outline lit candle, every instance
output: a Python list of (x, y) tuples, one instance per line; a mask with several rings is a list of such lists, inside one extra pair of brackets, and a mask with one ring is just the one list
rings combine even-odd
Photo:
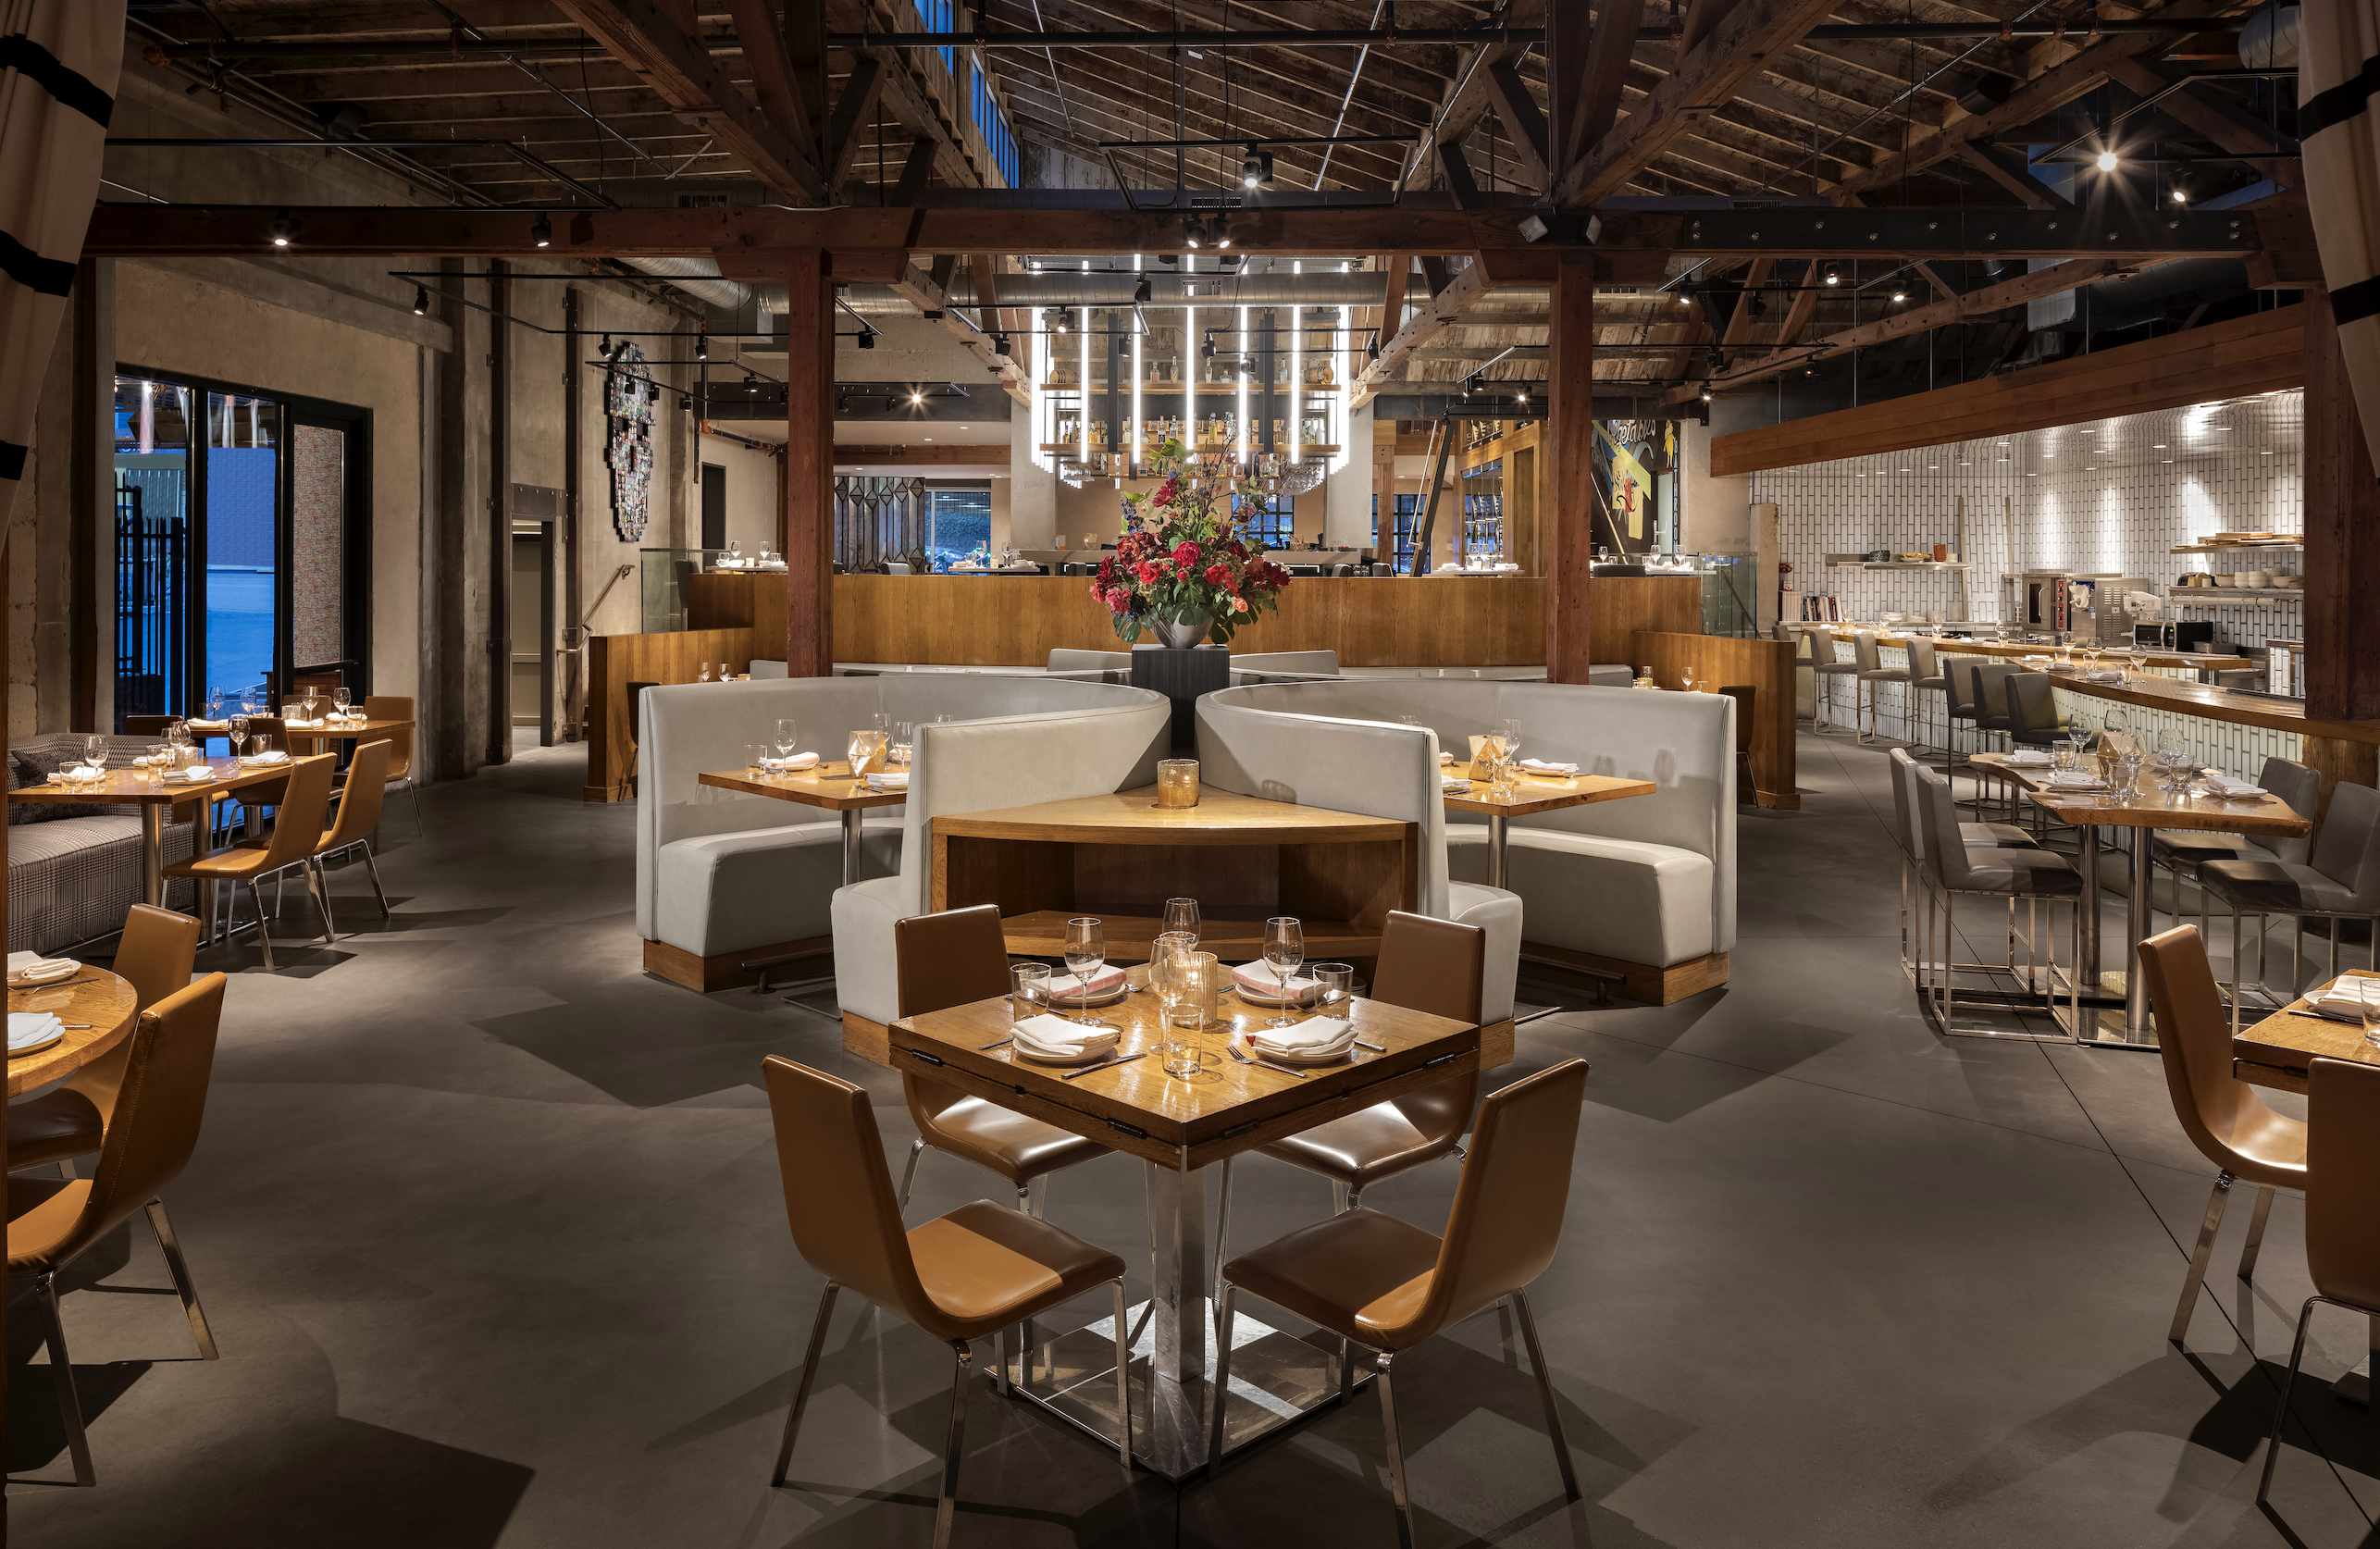
[(1191, 808), (1197, 806), (1199, 798), (1198, 762), (1195, 760), (1165, 760), (1159, 762), (1158, 806), (1161, 808)]

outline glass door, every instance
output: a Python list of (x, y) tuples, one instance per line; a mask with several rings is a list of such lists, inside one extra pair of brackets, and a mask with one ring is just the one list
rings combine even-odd
[(203, 564), (199, 602), (193, 613), (203, 636), (195, 653), (203, 670), (195, 701), (204, 706), (217, 689), (233, 700), (245, 692), (267, 697), (267, 685), (279, 682), (278, 647), (281, 632), (279, 524), (283, 426), (282, 404), (262, 397), (211, 390), (205, 393), (206, 437), (200, 495)]
[(118, 597), (118, 656), (114, 700), (118, 732), (126, 716), (183, 713), (191, 674), (189, 652), (193, 636), (189, 618), (192, 469), (190, 452), (192, 393), (185, 386), (144, 378), (118, 378), (115, 411)]

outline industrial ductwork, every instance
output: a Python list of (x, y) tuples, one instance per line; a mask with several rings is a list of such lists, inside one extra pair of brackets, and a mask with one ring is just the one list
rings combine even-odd
[[(996, 276), (996, 304), (1001, 307), (1125, 307), (1134, 304), (1137, 282), (1146, 278), (1152, 287), (1148, 305), (1160, 307), (1188, 304), (1220, 307), (1246, 305), (1382, 306), (1385, 297), (1385, 277), (1378, 272), (1308, 274), (1271, 273), (1242, 276), (1209, 273), (1177, 275), (1161, 269), (1144, 273), (1053, 273)], [(887, 287), (851, 285), (843, 293), (843, 302), (860, 316), (915, 316), (915, 304)], [(785, 287), (763, 284), (752, 288), (762, 315), (781, 316), (787, 307)], [(954, 305), (971, 307), (975, 304), (973, 287), (961, 286), (951, 297)], [(1497, 292), (1500, 300), (1531, 293), (1541, 301), (1546, 292)], [(700, 260), (629, 260), (640, 264)], [(1196, 294), (1185, 294), (1184, 285), (1196, 285)]]
[[(618, 261), (642, 272), (664, 279), (716, 308), (731, 312), (741, 308), (751, 299), (752, 288), (723, 278), (718, 265), (714, 259), (686, 256), (623, 256)], [(781, 313), (784, 309), (783, 289), (779, 286), (776, 304), (771, 310)]]

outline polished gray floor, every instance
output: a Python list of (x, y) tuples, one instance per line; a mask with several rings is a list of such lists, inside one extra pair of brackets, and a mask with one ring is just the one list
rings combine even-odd
[[(234, 978), (203, 1143), (169, 1199), (224, 1356), (198, 1362), (146, 1231), (122, 1231), (77, 1267), (64, 1305), (102, 1485), (69, 1490), (45, 1360), (21, 1307), (9, 1318), (9, 1528), (23, 1545), (924, 1545), (948, 1388), (948, 1355), (906, 1327), (846, 1308), (836, 1320), (791, 1488), (771, 1491), (766, 1473), (820, 1282), (790, 1249), (757, 1066), (779, 1051), (868, 1084), (889, 1145), (910, 1134), (895, 1082), (842, 1054), (834, 1026), (769, 996), (697, 997), (638, 974), (630, 901), (632, 812), (581, 805), (572, 750), (556, 748), (427, 793), (428, 837), (392, 809), (383, 864), (396, 916), (381, 924), (357, 872), (335, 881), (351, 943), (308, 950), (293, 890), (281, 973), (264, 975), (247, 948), (214, 955)], [(2361, 1320), (2321, 1313), (2271, 1518), (2252, 1506), (2255, 1465), (2305, 1280), (2299, 1201), (2278, 1204), (2254, 1288), (2232, 1278), (2246, 1202), (2228, 1222), (2184, 1354), (2163, 1337), (2212, 1174), (2172, 1121), (2154, 1057), (1935, 1036), (1895, 965), (1896, 895), (1882, 752), (1804, 735), (1800, 812), (1744, 814), (1742, 928), (1729, 987), (1670, 1008), (1571, 1011), (1529, 1026), (1512, 1076), (1574, 1054), (1593, 1062), (1562, 1254), (1533, 1292), (1586, 1498), (1563, 1502), (1520, 1358), (1488, 1315), (1399, 1363), (1400, 1400), (1425, 1545), (2360, 1544), (2380, 1503), (2380, 1425), (2325, 1389), (2361, 1355)], [(958, 1544), (1391, 1544), (1378, 1408), (1363, 1400), (1184, 1490), (1122, 1472), (1084, 1438), (982, 1390), (973, 1407)], [(1052, 1219), (1145, 1265), (1139, 1173), (1119, 1158), (1060, 1177)], [(1261, 1161), (1242, 1169), (1232, 1238), (1246, 1246), (1327, 1210), (1320, 1183)], [(1449, 1164), (1382, 1186), (1367, 1201), (1436, 1228), (1456, 1180)], [(938, 1156), (924, 1163), (914, 1216), (998, 1190), (989, 1178)]]

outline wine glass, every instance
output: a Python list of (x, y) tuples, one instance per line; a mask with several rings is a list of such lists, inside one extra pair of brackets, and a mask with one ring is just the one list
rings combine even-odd
[(236, 760), (246, 742), (249, 735), (250, 715), (244, 711), (230, 717), (228, 725), (231, 748)]
[(1162, 926), (1166, 933), (1185, 935), (1194, 948), (1199, 939), (1201, 925), (1199, 910), (1196, 900), (1188, 898), (1176, 898), (1166, 900)]
[(211, 720), (219, 720), (224, 700), (224, 691), (219, 688), (213, 688), (208, 690), (205, 704), (207, 718)]
[(888, 749), (890, 762), (897, 766), (907, 767), (911, 761), (914, 743), (915, 723), (901, 722), (896, 724), (893, 738)]
[(333, 688), (331, 694), (334, 710), (343, 716), (350, 710), (352, 702), (352, 690), (343, 684)]
[(1098, 918), (1085, 917), (1068, 920), (1062, 956), (1068, 970), (1076, 979), (1079, 1003), (1076, 1022), (1082, 1026), (1103, 1027), (1109, 1024), (1088, 1016), (1089, 982), (1105, 966), (1105, 951), (1102, 922)]
[(2380, 978), (2360, 976), (2353, 980), (2363, 1035), (2367, 1043), (2380, 1046)]
[(2126, 651), (2130, 670), (2127, 681), (2141, 676), (2149, 653), (2136, 642)]
[(105, 735), (93, 734), (85, 737), (82, 746), (83, 764), (91, 772), (88, 777), (94, 787), (104, 779), (104, 772), (109, 751), (109, 745)]
[(304, 689), (301, 703), (304, 718), (310, 723), (317, 719), (320, 701), (320, 691), (316, 687), (309, 686)]
[[(1284, 1013), (1289, 998), (1286, 984), (1305, 960), (1301, 922), (1297, 918), (1283, 916), (1268, 919), (1263, 948), (1264, 960), (1274, 970)], [(1284, 1014), (1278, 1014), (1265, 1025), (1278, 1028), (1295, 1025), (1295, 1020)]]

